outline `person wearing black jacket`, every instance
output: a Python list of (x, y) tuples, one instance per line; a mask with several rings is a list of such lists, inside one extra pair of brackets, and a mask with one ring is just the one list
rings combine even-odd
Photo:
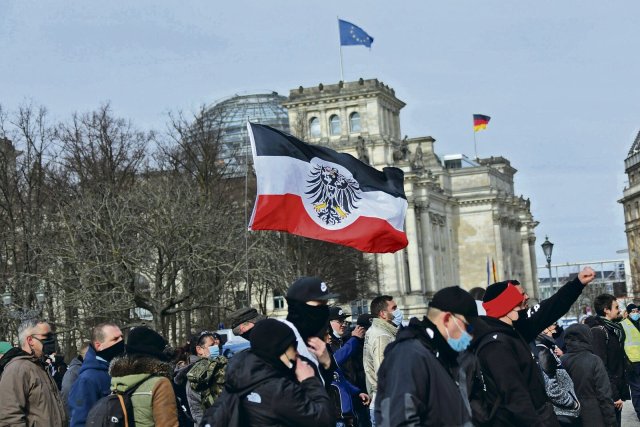
[(588, 266), (580, 272), (576, 278), (565, 285), (553, 296), (541, 303), (537, 311), (528, 317), (523, 305), (524, 298), (523, 291), (508, 281), (495, 283), (489, 286), (483, 299), (483, 304), (488, 316), (481, 316), (483, 322), (479, 322), (474, 334), (475, 338), (472, 347), (477, 353), (483, 376), (489, 377), (491, 386), (487, 390), (487, 399), (495, 408), (495, 415), (489, 424), (493, 426), (559, 426), (558, 421), (554, 413), (553, 406), (548, 399), (540, 369), (535, 362), (528, 343), (534, 340), (538, 334), (565, 314), (580, 295), (585, 285), (591, 282), (595, 277), (595, 272)]
[(412, 426), (472, 426), (472, 421), (465, 383), (459, 379), (458, 354), (466, 349), (472, 339), (469, 324), (477, 318), (477, 305), (469, 293), (459, 287), (455, 286), (442, 289), (435, 294), (429, 306), (427, 316), (421, 321), (412, 317), (408, 326), (400, 329), (394, 342), (388, 345), (385, 351), (385, 357), (378, 371), (378, 387), (375, 405), (375, 427)]
[(624, 330), (618, 321), (620, 312), (618, 302), (614, 296), (609, 294), (601, 294), (594, 299), (594, 308), (597, 316), (587, 317), (584, 322), (591, 328), (593, 336), (593, 352), (602, 359), (607, 371), (611, 387), (612, 396), (616, 410), (617, 425), (621, 426), (621, 414), (624, 400), (630, 400), (630, 392), (625, 377), (626, 356), (624, 350), (625, 335)]
[[(224, 393), (237, 393), (241, 398), (240, 409), (243, 427), (259, 426), (263, 427), (290, 426), (323, 427), (335, 426), (334, 411), (328, 395), (320, 379), (315, 376), (314, 369), (306, 362), (300, 359), (296, 350), (297, 344), (293, 331), (283, 323), (273, 319), (267, 319), (256, 323), (250, 336), (251, 349), (236, 354), (229, 362)], [(204, 423), (210, 422), (208, 417), (215, 417), (215, 410), (206, 412)]]
[(616, 425), (616, 419), (613, 402), (611, 398), (611, 388), (605, 367), (601, 359), (593, 353), (592, 342), (592, 333), (588, 325), (574, 324), (567, 328), (565, 336), (567, 351), (561, 358), (563, 364), (573, 380), (576, 394), (581, 404), (580, 420), (582, 427), (612, 427)]

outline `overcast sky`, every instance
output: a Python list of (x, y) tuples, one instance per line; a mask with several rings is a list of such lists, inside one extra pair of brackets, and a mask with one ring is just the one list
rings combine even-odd
[(371, 50), (361, 47), (344, 47), (345, 79), (377, 78), (395, 89), (397, 96), (408, 104), (401, 113), (402, 133), (413, 137), (429, 135), (435, 137), (438, 154), (463, 153), (473, 156), (472, 113), (492, 116), (488, 129), (477, 134), (479, 156), (503, 155), (516, 167), (516, 192), (532, 199), (531, 209), (537, 222), (538, 265), (545, 264), (539, 245), (547, 234), (555, 245), (553, 263), (620, 258), (616, 251), (627, 248), (622, 207), (617, 202), (626, 183), (623, 161), (640, 127), (640, 25), (640, 3), (636, 0), (609, 2), (576, 0), (523, 2), (497, 1), (303, 1), (142, 1), (0, 1), (0, 7), (0, 103), (9, 110), (29, 100), (47, 107), (53, 119), (67, 119), (73, 111), (86, 112), (109, 100), (116, 114), (132, 119), (142, 129), (164, 129), (167, 111), (191, 110), (237, 93), (276, 91), (286, 95), (293, 87), (336, 83), (340, 78), (337, 15), (360, 26), (375, 39)]

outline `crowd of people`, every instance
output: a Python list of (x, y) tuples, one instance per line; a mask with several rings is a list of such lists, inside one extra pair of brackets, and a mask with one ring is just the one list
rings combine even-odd
[(406, 319), (392, 296), (379, 295), (370, 302), (370, 313), (353, 318), (340, 307), (328, 305), (336, 296), (320, 278), (302, 277), (291, 284), (286, 295), (288, 311), (286, 319), (268, 319), (249, 306), (230, 314), (232, 333), (249, 341), (248, 349), (226, 352), (221, 335), (204, 329), (193, 335), (184, 346), (175, 351), (161, 334), (146, 326), (130, 328), (125, 336), (116, 323), (97, 324), (68, 367), (56, 356), (57, 342), (50, 325), (42, 319), (28, 319), (19, 326), (17, 347), (0, 341), (0, 426), (82, 426), (107, 425), (166, 426), (294, 426), (317, 427), (466, 426), (621, 426), (621, 409), (630, 398), (640, 419), (640, 310), (633, 303), (621, 310), (615, 297), (606, 293), (594, 299), (595, 314), (563, 330), (558, 323), (596, 275), (588, 266), (554, 295), (530, 308), (525, 288), (516, 280), (508, 280), (468, 292), (457, 285), (441, 289), (432, 297), (425, 317)]

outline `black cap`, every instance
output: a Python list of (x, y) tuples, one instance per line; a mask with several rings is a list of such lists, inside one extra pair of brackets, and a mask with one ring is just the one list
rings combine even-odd
[(325, 300), (337, 298), (339, 294), (333, 294), (329, 292), (328, 285), (320, 279), (316, 277), (300, 277), (290, 286), (286, 294), (286, 298), (301, 302), (305, 302), (317, 300)]
[(632, 303), (631, 303), (626, 306), (626, 310), (627, 312), (631, 312), (634, 309), (638, 309), (638, 306), (636, 304)]
[(477, 306), (475, 301), (471, 295), (465, 290), (456, 285), (439, 290), (434, 296), (429, 306), (444, 311), (462, 315), (469, 321), (478, 316)]
[(330, 306), (329, 320), (343, 320), (352, 315), (345, 313), (344, 312), (341, 307), (335, 306), (331, 307)]
[(169, 356), (166, 352), (168, 345), (167, 341), (159, 334), (150, 328), (145, 326), (141, 326), (131, 329), (128, 335), (125, 348), (128, 355), (140, 354), (157, 358), (164, 361), (168, 360)]
[(367, 329), (372, 325), (372, 321), (375, 316), (374, 316), (370, 314), (360, 314), (362, 315), (358, 316), (356, 324), (366, 329)]

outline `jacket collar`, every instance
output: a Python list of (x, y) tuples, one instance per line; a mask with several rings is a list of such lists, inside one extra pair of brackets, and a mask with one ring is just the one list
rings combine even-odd
[(458, 353), (450, 347), (446, 340), (440, 333), (436, 325), (431, 322), (426, 316), (421, 321), (416, 318), (412, 318), (408, 326), (401, 328), (396, 337), (396, 342), (399, 342), (410, 339), (417, 339), (434, 354), (434, 355), (448, 370), (457, 364)]
[(372, 327), (377, 327), (394, 336), (396, 336), (398, 329), (397, 327), (388, 321), (384, 320), (380, 318), (374, 318), (372, 321)]

